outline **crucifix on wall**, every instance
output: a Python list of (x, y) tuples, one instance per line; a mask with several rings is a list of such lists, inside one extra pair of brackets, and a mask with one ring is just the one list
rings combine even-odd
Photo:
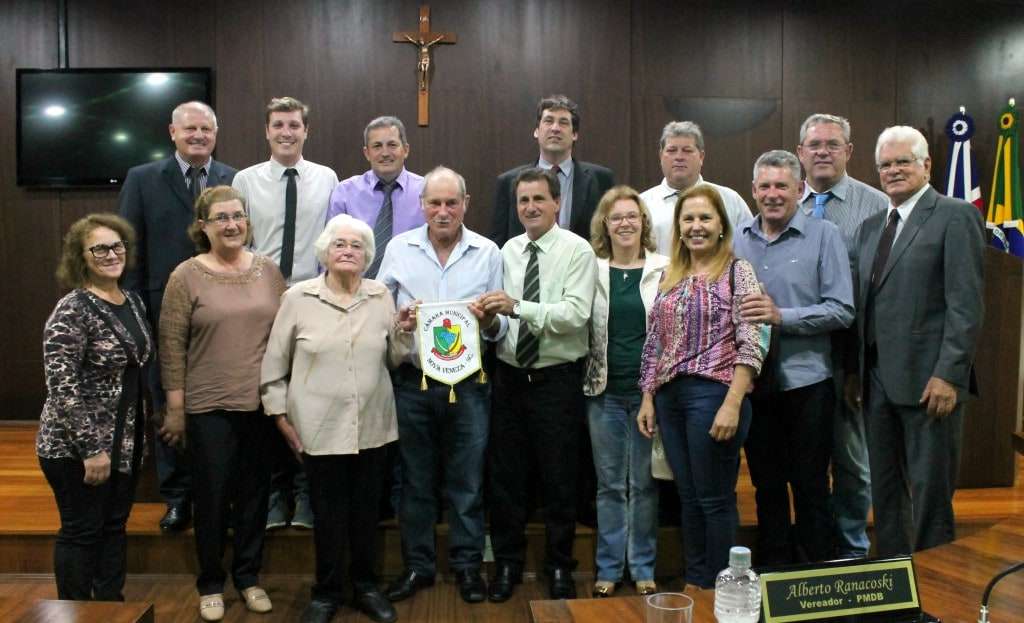
[(431, 67), (431, 47), (437, 44), (454, 44), (457, 40), (456, 35), (452, 33), (436, 33), (431, 31), (430, 24), (430, 10), (429, 5), (421, 5), (418, 31), (406, 31), (393, 33), (393, 42), (410, 43), (418, 47), (417, 71), (418, 77), (418, 126), (425, 126), (429, 125), (429, 82)]

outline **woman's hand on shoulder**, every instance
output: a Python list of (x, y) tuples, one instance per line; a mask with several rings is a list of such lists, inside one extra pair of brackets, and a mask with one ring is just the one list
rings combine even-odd
[(94, 456), (87, 458), (83, 461), (85, 474), (83, 480), (85, 484), (96, 486), (101, 485), (109, 479), (111, 467), (109, 455), (104, 451)]

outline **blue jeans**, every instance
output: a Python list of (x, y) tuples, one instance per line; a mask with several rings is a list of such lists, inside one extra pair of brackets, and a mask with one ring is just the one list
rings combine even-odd
[(622, 579), (624, 564), (628, 561), (631, 577), (636, 581), (653, 579), (657, 536), (657, 490), (651, 474), (651, 440), (641, 435), (636, 421), (640, 400), (640, 396), (627, 397), (607, 394), (587, 399), (589, 427), (597, 479), (597, 512), (598, 526), (596, 560), (598, 580), (617, 582)]
[[(449, 564), (453, 570), (478, 569), (482, 562), (485, 532), (483, 499), (484, 459), (489, 434), (490, 384), (477, 384), (476, 375), (455, 385), (456, 403), (449, 403), (450, 387), (430, 380), (427, 391), (420, 390), (420, 374), (404, 368), (397, 386), (397, 407), (402, 480), (401, 503), (399, 512), (405, 568), (432, 578), (436, 572), (435, 527), (439, 509), (438, 490), (442, 491), (449, 504)], [(443, 464), (443, 483), (438, 487), (437, 476)]]
[(738, 475), (740, 451), (750, 426), (751, 408), (748, 399), (743, 400), (736, 435), (728, 441), (716, 442), (709, 433), (715, 417), (725, 398), (728, 385), (694, 376), (678, 376), (657, 390), (655, 397), (655, 411), (667, 458), (675, 476), (681, 504), (682, 533), (686, 568), (684, 574), (685, 582), (704, 588), (713, 588), (718, 571), (728, 566), (729, 548), (735, 544), (738, 519), (735, 489)]

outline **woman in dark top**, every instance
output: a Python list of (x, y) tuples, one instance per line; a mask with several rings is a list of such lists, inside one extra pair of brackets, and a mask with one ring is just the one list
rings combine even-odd
[(609, 190), (600, 201), (591, 223), (591, 241), (598, 259), (598, 277), (590, 327), (591, 337), (584, 378), (584, 393), (587, 397), (589, 426), (598, 483), (597, 496), (598, 539), (596, 555), (597, 579), (592, 594), (596, 597), (609, 597), (621, 580), (626, 564), (639, 594), (655, 593), (654, 570), (657, 523), (657, 491), (651, 475), (651, 440), (640, 434), (633, 422), (638, 412), (641, 396), (638, 384), (641, 356), (647, 329), (647, 312), (653, 302), (668, 258), (654, 253), (651, 218), (636, 191), (627, 186), (618, 186)]
[(121, 601), (126, 567), (126, 522), (130, 512), (143, 449), (142, 368), (149, 362), (154, 346), (141, 298), (121, 290), (118, 283), (131, 259), (134, 232), (127, 222), (113, 214), (92, 214), (74, 223), (66, 235), (57, 275), (63, 285), (74, 289), (59, 301), (44, 327), (43, 353), (47, 392), (36, 443), (41, 468), (55, 495), (61, 523), (55, 547), (54, 564), (59, 599)]

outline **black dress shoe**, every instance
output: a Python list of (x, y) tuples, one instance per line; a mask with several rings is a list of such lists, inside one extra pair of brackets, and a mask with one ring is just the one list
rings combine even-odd
[(354, 594), (354, 607), (365, 614), (371, 619), (379, 623), (392, 623), (397, 620), (397, 612), (391, 604), (380, 591), (373, 590)]
[(461, 597), (466, 603), (478, 603), (484, 601), (487, 596), (487, 587), (478, 569), (464, 569), (456, 571), (456, 577)]
[(386, 598), (392, 602), (400, 601), (408, 598), (412, 596), (421, 588), (433, 586), (435, 579), (433, 576), (426, 576), (410, 570), (405, 570), (401, 575), (389, 584), (386, 590)]
[(185, 529), (191, 519), (191, 508), (189, 504), (181, 504), (177, 505), (168, 505), (166, 513), (160, 521), (159, 524), (160, 529), (165, 532), (177, 532)]
[(550, 573), (549, 582), (549, 591), (551, 599), (572, 599), (576, 598), (575, 584), (570, 571), (562, 568), (556, 568)]
[(329, 623), (332, 619), (338, 609), (338, 604), (332, 601), (323, 599), (314, 599), (305, 609), (302, 614), (300, 619), (300, 623)]
[(508, 564), (498, 563), (495, 572), (495, 577), (490, 581), (488, 589), (488, 600), (492, 602), (498, 603), (507, 601), (512, 595), (514, 589), (514, 585), (522, 583), (522, 573)]

